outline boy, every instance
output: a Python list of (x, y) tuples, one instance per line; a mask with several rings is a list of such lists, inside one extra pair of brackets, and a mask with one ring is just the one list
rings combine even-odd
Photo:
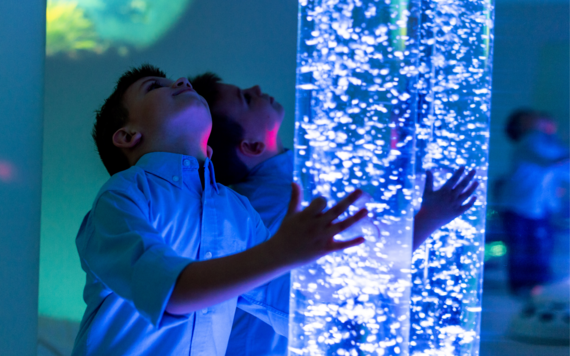
[[(213, 127), (209, 142), (216, 152), (213, 158), (217, 167), (222, 166), (222, 170), (217, 170), (218, 181), (227, 185), (231, 184), (233, 189), (248, 198), (270, 231), (277, 231), (286, 213), (285, 201), (290, 193), (293, 176), (293, 152), (284, 149), (278, 136), (278, 132), (284, 116), (283, 107), (269, 95), (262, 93), (259, 85), (243, 90), (233, 85), (222, 83), (221, 78), (212, 73), (206, 73), (191, 79), (196, 90), (208, 101), (213, 119)], [(477, 182), (470, 183), (475, 173), (474, 169), (461, 179), (466, 168), (462, 167), (437, 191), (433, 191), (433, 176), (430, 171), (426, 172), (426, 182), (421, 208), (415, 217), (413, 250), (415, 250), (431, 233), (471, 208), (475, 201), (475, 196), (463, 204), (472, 194), (478, 186)], [(242, 312), (237, 311), (227, 355), (286, 355), (287, 339), (275, 333), (269, 326)], [(284, 275), (280, 280), (287, 280), (290, 275)]]
[(533, 287), (551, 282), (551, 261), (553, 245), (553, 229), (550, 223), (550, 216), (558, 207), (559, 199), (555, 193), (562, 180), (568, 181), (568, 148), (563, 146), (556, 138), (556, 123), (549, 116), (531, 109), (520, 109), (513, 112), (506, 121), (505, 133), (514, 145), (514, 149), (509, 173), (497, 188), (502, 210), (502, 216), (507, 237), (509, 286), (512, 293), (524, 297), (528, 295)]
[(272, 238), (247, 200), (216, 182), (207, 144), (211, 128), (211, 118), (206, 101), (194, 91), (186, 78), (171, 81), (157, 68), (146, 65), (125, 73), (119, 80), (115, 90), (97, 113), (93, 134), (101, 159), (112, 176), (97, 195), (92, 209), (84, 219), (76, 240), (82, 266), (87, 275), (84, 297), (87, 306), (74, 347), (73, 355), (224, 355), (236, 306), (257, 316), (283, 335), (287, 333), (287, 313), (288, 295), (275, 279), (291, 269), (313, 261), (323, 255), (363, 243), (362, 237), (345, 242), (335, 241), (332, 237), (368, 214), (364, 209), (340, 222), (332, 222), (359, 198), (361, 192), (356, 192), (325, 212), (325, 199), (315, 199), (304, 211), (299, 211), (300, 188), (293, 184), (289, 211), (280, 228)]

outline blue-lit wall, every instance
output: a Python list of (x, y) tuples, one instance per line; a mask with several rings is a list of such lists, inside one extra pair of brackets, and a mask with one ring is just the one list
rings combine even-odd
[(0, 111), (0, 354), (4, 356), (32, 356), (36, 351), (39, 246), (41, 195), (42, 144), (44, 49), (44, 18), (45, 4), (40, 1), (0, 1), (0, 103), (2, 107)]
[(570, 54), (569, 41), (570, 36), (569, 19), (569, 1), (507, 1), (496, 0), (495, 17), (495, 37), (493, 65), (493, 82), (490, 149), (490, 180), (495, 179), (498, 174), (505, 173), (511, 154), (511, 147), (506, 138), (503, 131), (506, 116), (514, 109), (523, 106), (545, 110), (553, 114), (559, 125), (559, 136), (569, 145), (569, 132), (570, 113), (569, 106), (570, 89), (569, 80)]

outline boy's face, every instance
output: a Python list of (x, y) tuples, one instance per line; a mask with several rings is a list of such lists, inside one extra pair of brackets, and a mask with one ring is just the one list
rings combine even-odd
[(225, 115), (231, 119), (239, 123), (244, 129), (244, 139), (255, 140), (259, 142), (263, 142), (268, 148), (273, 148), (277, 146), (278, 132), (284, 117), (284, 110), (281, 104), (268, 94), (262, 93), (260, 87), (256, 86), (243, 90), (234, 85), (224, 84), (217, 84), (219, 91), (215, 106), (212, 110)]
[(524, 132), (533, 131), (539, 131), (550, 135), (555, 134), (557, 130), (557, 126), (555, 122), (551, 118), (544, 116), (527, 116), (522, 119), (521, 125)]
[(154, 146), (158, 149), (169, 147), (181, 140), (196, 140), (206, 148), (207, 140), (210, 133), (212, 124), (209, 109), (205, 99), (196, 93), (186, 78), (181, 78), (176, 81), (167, 78), (153, 77), (146, 77), (137, 81), (128, 88), (123, 97), (123, 104), (128, 111), (129, 119), (127, 124), (141, 132), (145, 140), (151, 138)]
[(539, 117), (541, 118), (537, 118), (535, 125), (537, 130), (538, 130), (547, 134), (555, 134), (557, 130), (557, 126), (555, 122), (551, 119), (547, 117)]

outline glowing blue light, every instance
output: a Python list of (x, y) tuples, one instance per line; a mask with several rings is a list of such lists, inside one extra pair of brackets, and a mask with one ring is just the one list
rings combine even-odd
[[(369, 219), (338, 238), (364, 235), (367, 241), (363, 246), (322, 258), (317, 263), (292, 272), (290, 340), (290, 355), (471, 355), (478, 353), (485, 196), (489, 127), (492, 26), (492, 3), (479, 0), (386, 1), (365, 0), (300, 0), (297, 66), (296, 153), (295, 179), (304, 187), (304, 204), (320, 195), (329, 199), (329, 207), (357, 187), (368, 194), (351, 212), (364, 205), (370, 210)], [(437, 232), (410, 259), (413, 215), (412, 206), (418, 196), (424, 169), (434, 169), (437, 183), (446, 180), (451, 172), (462, 165), (477, 169), (480, 185), (476, 207)], [(410, 296), (410, 265), (413, 272)]]
[(322, 258), (314, 264), (292, 272), (290, 340), (290, 355), (406, 355), (409, 330), (410, 280), (414, 187), (414, 137), (416, 96), (413, 89), (417, 78), (418, 46), (417, 12), (419, 8), (414, 1), (331, 0), (310, 2), (304, 0), (300, 2), (297, 84), (295, 180), (303, 186), (305, 204), (317, 196), (327, 197), (329, 207), (359, 187), (367, 196), (352, 208), (352, 213), (364, 205), (370, 211), (369, 218), (350, 231), (341, 235), (339, 239), (363, 235), (367, 241), (361, 246)]
[(413, 260), (410, 353), (414, 355), (477, 355), (479, 350), (479, 334), (481, 310), (482, 272), (484, 260), (484, 239), (491, 83), (491, 57), (493, 6), (489, 0), (460, 1), (454, 0), (422, 1), (421, 37), (422, 51), (418, 89), (419, 93), (419, 119), (416, 136), (418, 177), (423, 177), (423, 169), (434, 169), (436, 180), (440, 183), (446, 180), (452, 171), (463, 165), (478, 170), (477, 178), (481, 184), (477, 192), (478, 201), (474, 208), (433, 234), (427, 242), (414, 253)]

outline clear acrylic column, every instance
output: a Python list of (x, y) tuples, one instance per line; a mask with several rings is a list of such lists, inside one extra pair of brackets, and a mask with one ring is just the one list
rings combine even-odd
[(415, 89), (419, 53), (418, 2), (414, 0), (301, 0), (299, 10), (299, 35), (297, 63), (297, 84), (295, 158), (295, 179), (303, 188), (305, 205), (317, 196), (327, 197), (329, 207), (357, 188), (366, 192), (365, 197), (351, 208), (350, 214), (365, 205), (370, 212), (369, 218), (337, 238), (342, 239), (364, 235), (366, 244), (322, 258), (315, 263), (292, 272), (289, 355), (408, 355), (411, 251), (414, 189), (414, 134), (416, 118), (417, 95)]
[[(418, 106), (419, 119), (416, 138), (417, 154), (417, 178), (424, 180), (424, 169), (432, 169), (439, 184), (445, 181), (456, 168), (463, 166), (477, 170), (476, 178), (482, 183), (476, 194), (478, 199), (476, 206), (438, 231), (413, 254), (411, 330), (410, 339), (410, 355), (478, 355), (484, 254), (485, 212), (490, 112), (493, 5), (490, 0), (422, 0), (421, 51)], [(423, 185), (419, 182), (417, 190)]]

